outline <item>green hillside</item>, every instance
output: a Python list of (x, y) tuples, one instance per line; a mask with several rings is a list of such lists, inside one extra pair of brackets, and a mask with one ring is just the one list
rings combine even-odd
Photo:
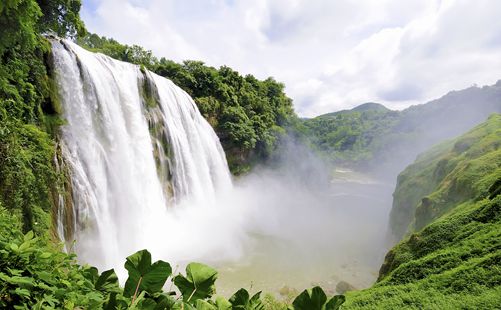
[(347, 110), (343, 110), (325, 114), (318, 116), (322, 118), (331, 117), (332, 117), (339, 114), (350, 114), (354, 112), (361, 112), (372, 111), (387, 112), (392, 111), (383, 105), (378, 103), (369, 102), (356, 106), (355, 108)]
[(419, 156), (416, 161), (402, 172), (398, 177), (391, 216), (391, 227), (396, 236), (401, 237), (408, 228), (411, 232), (422, 228), (433, 220), (450, 210), (454, 206), (471, 199), (486, 195), (490, 185), (501, 176), (499, 169), (501, 165), (501, 116), (497, 114), (491, 116), (487, 121), (461, 137), (441, 144), (434, 147), (429, 151)]
[(480, 87), (475, 86), (459, 91), (453, 91), (438, 99), (425, 104), (413, 106), (401, 111), (392, 111), (379, 104), (373, 103), (366, 103), (352, 109), (325, 114), (311, 119), (306, 119), (302, 121), (305, 131), (313, 146), (326, 158), (334, 163), (352, 167), (357, 169), (370, 170), (381, 174), (394, 176), (414, 160), (416, 155), (433, 145), (445, 139), (449, 139), (462, 133), (485, 120), (489, 114), (496, 112), (501, 113), (501, 80), (496, 85)]
[(392, 227), (395, 233), (402, 233), (405, 223), (410, 223), (409, 235), (387, 254), (377, 282), (372, 288), (348, 294), (346, 309), (492, 309), (501, 306), (501, 195), (501, 115), (492, 115), (488, 120), (461, 137), (437, 146), (422, 155), (399, 176), (392, 213)]

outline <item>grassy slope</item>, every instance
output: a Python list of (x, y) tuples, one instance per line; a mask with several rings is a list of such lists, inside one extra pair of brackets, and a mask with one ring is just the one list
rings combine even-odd
[[(493, 309), (501, 306), (501, 202), (500, 189), (501, 169), (501, 115), (492, 115), (489, 120), (456, 140), (439, 145), (423, 155), (400, 176), (396, 198), (403, 200), (407, 195), (414, 200), (416, 208), (410, 230), (415, 231), (389, 252), (381, 269), (379, 281), (372, 288), (348, 294), (347, 309), (365, 308), (392, 309)], [(428, 196), (424, 203), (415, 198), (421, 194)]]
[(390, 219), (390, 224), (395, 235), (400, 238), (408, 229), (411, 224), (410, 230), (422, 228), (432, 220), (446, 212), (452, 207), (460, 203), (486, 194), (489, 186), (501, 176), (499, 169), (501, 162), (501, 115), (494, 114), (484, 123), (456, 139), (438, 145), (418, 157), (415, 163), (406, 168), (398, 177), (397, 185), (394, 195), (394, 201)]

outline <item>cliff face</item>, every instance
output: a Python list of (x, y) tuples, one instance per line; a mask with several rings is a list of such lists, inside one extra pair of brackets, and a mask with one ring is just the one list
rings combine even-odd
[(372, 288), (349, 294), (346, 308), (428, 308), (432, 306), (438, 308), (497, 308), (501, 303), (501, 195), (501, 115), (494, 114), (484, 123), (458, 138), (435, 147), (423, 154), (399, 176), (391, 218), (393, 231), (397, 236), (408, 235), (388, 253), (381, 269), (378, 281)]

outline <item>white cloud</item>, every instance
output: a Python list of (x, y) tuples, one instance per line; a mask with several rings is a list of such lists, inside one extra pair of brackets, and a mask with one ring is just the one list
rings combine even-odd
[(465, 88), (474, 83), (491, 84), (501, 77), (501, 19), (497, 16), (501, 9), (501, 0), (410, 0), (406, 1), (396, 0), (337, 1), (323, 0), (212, 0), (208, 1), (194, 0), (83, 0), (83, 18), (90, 31), (116, 39), (122, 43), (137, 44), (153, 50), (156, 55), (179, 61), (186, 59), (199, 59), (212, 66), (229, 65), (244, 74), (251, 73), (262, 79), (271, 76), (285, 83), (288, 95), (293, 98), (297, 112), (303, 116), (311, 116), (355, 106), (366, 101), (382, 102), (391, 108), (399, 108), (433, 99), (453, 89)]

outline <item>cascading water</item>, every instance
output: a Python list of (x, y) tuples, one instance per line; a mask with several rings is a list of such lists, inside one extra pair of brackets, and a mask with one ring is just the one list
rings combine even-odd
[[(114, 60), (106, 56), (89, 52), (68, 41), (53, 41), (54, 70), (66, 122), (61, 131), (61, 152), (71, 171), (72, 208), (61, 206), (58, 215), (58, 232), (67, 243), (76, 240), (75, 244), (66, 244), (77, 252), (81, 260), (105, 268), (121, 265), (125, 257), (139, 249), (153, 247), (168, 247), (169, 240), (177, 238), (174, 225), (178, 224), (176, 211), (169, 210), (169, 206), (195, 206), (198, 210), (215, 205), (216, 195), (232, 187), (224, 153), (216, 135), (211, 127), (201, 115), (192, 99), (169, 80), (142, 69), (138, 66)], [(73, 236), (63, 236), (69, 225)], [(183, 242), (190, 242), (190, 232), (185, 234)], [(191, 239), (196, 238), (197, 232), (191, 232)], [(63, 212), (72, 212), (72, 216), (65, 216)]]

